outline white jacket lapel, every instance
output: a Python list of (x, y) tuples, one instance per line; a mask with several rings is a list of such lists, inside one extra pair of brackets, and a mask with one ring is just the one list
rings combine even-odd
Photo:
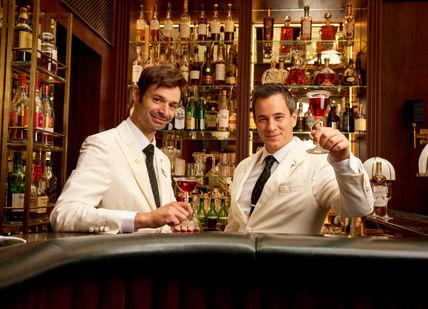
[(119, 132), (119, 137), (116, 142), (117, 142), (124, 155), (128, 162), (130, 168), (133, 173), (135, 179), (142, 192), (146, 199), (148, 204), (152, 210), (156, 210), (156, 206), (153, 194), (151, 190), (148, 173), (143, 153), (134, 137), (130, 129), (124, 120), (117, 128)]

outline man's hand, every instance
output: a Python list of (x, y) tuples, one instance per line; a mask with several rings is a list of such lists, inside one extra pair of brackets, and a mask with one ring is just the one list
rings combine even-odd
[(336, 129), (331, 128), (327, 127), (321, 127), (315, 131), (314, 128), (311, 132), (315, 144), (319, 144), (321, 147), (330, 151), (330, 157), (333, 162), (339, 162), (346, 159), (350, 157), (350, 144), (348, 140), (341, 132)]
[(155, 210), (151, 212), (147, 213), (137, 213), (134, 220), (134, 229), (137, 230), (140, 228), (157, 228), (165, 225), (176, 226), (182, 223), (186, 219), (190, 217), (192, 213), (192, 210), (188, 202), (172, 202), (161, 206)]

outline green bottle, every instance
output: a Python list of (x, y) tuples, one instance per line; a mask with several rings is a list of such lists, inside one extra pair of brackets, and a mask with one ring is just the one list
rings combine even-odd
[(23, 213), (25, 194), (25, 175), (24, 168), (22, 162), (21, 152), (15, 151), (13, 157), (13, 169), (8, 175), (7, 203), (7, 206), (12, 208), (7, 210), (6, 215), (6, 221), (22, 221), (23, 217)]
[(215, 208), (215, 200), (213, 195), (211, 198), (210, 208), (206, 216), (207, 220), (207, 228), (205, 228), (209, 231), (215, 231), (216, 229), (217, 222), (218, 218), (218, 215)]
[(201, 230), (202, 230), (206, 229), (207, 225), (207, 220), (206, 216), (207, 216), (204, 205), (204, 197), (202, 193), (200, 196), (199, 206), (198, 210), (197, 215), (199, 219), (200, 225)]
[(186, 107), (185, 114), (185, 126), (187, 130), (195, 130), (195, 124), (196, 120), (195, 118), (196, 114), (195, 99), (192, 97), (190, 97), (188, 103)]
[(219, 230), (224, 231), (225, 228), (227, 224), (228, 214), (225, 205), (225, 199), (224, 196), (221, 200), (220, 211), (219, 209), (218, 216), (218, 220), (217, 225), (219, 229)]
[(201, 131), (205, 130), (205, 115), (206, 113), (205, 100), (202, 96), (201, 98), (199, 98), (196, 110), (197, 115), (196, 116), (196, 130), (200, 130)]

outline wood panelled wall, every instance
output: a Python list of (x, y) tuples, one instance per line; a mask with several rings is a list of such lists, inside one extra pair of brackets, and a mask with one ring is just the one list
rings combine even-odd
[(391, 208), (428, 215), (428, 178), (416, 178), (418, 160), (422, 147), (413, 148), (409, 127), (405, 125), (403, 109), (405, 99), (423, 99), (425, 103), (425, 122), (423, 127), (428, 128), (428, 16), (428, 2), (424, 1), (402, 2), (395, 1), (391, 2), (384, 1), (382, 5), (381, 62), (380, 105), (377, 110), (380, 114), (376, 116), (379, 130), (378, 151), (371, 155), (378, 155), (387, 159), (394, 165), (396, 173), (395, 191), (391, 203)]

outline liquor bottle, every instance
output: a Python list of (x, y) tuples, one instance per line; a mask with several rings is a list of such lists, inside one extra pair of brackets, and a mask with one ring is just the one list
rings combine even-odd
[(201, 194), (199, 200), (199, 205), (197, 215), (198, 216), (201, 230), (202, 230), (206, 229), (207, 225), (207, 217), (206, 219), (207, 214), (205, 210), (204, 196), (205, 195)]
[(224, 40), (225, 44), (229, 45), (233, 44), (234, 38), (235, 24), (232, 17), (232, 5), (230, 2), (228, 5), (228, 11), (227, 16), (225, 21), (224, 34)]
[(200, 130), (201, 131), (205, 130), (205, 126), (206, 108), (205, 100), (201, 95), (197, 101), (196, 112), (196, 130)]
[(36, 75), (36, 80), (34, 101), (34, 113), (33, 117), (34, 133), (34, 141), (39, 143), (43, 141), (43, 130), (45, 122), (45, 113), (42, 100), (40, 93), (40, 78)]
[(271, 63), (271, 67), (263, 72), (261, 80), (262, 84), (273, 83), (277, 83), (279, 79), (279, 72), (277, 68), (276, 67), (276, 62), (275, 57), (272, 57), (270, 61)]
[(228, 85), (232, 86), (236, 86), (236, 80), (237, 68), (235, 64), (234, 64), (232, 52), (231, 52), (229, 48), (229, 53), (227, 54), (226, 71), (226, 78), (225, 83)]
[(344, 39), (348, 41), (348, 45), (353, 45), (354, 34), (355, 28), (355, 20), (353, 16), (352, 9), (352, 4), (347, 4), (346, 10), (346, 14), (343, 18), (343, 31)]
[(226, 74), (226, 64), (224, 58), (224, 46), (222, 43), (219, 47), (219, 50), (217, 62), (215, 64), (215, 84), (218, 85), (223, 85), (225, 84)]
[(143, 61), (141, 57), (141, 46), (137, 45), (136, 49), (136, 53), (137, 55), (134, 61), (133, 60), (132, 71), (132, 83), (136, 84), (138, 81), (143, 70)]
[(43, 141), (45, 144), (49, 144), (52, 145), (53, 143), (53, 138), (52, 134), (46, 133), (44, 132), (48, 132), (53, 133), (54, 131), (55, 115), (54, 110), (53, 103), (50, 99), (49, 89), (49, 85), (43, 85), (42, 90), (42, 100), (43, 108), (45, 113), (44, 122), (44, 126)]
[(272, 55), (272, 43), (273, 37), (274, 19), (271, 15), (271, 8), (268, 8), (267, 12), (267, 16), (263, 20), (263, 26), (264, 24), (263, 31), (263, 58), (266, 59), (270, 59)]
[[(42, 176), (41, 150), (36, 154), (33, 166), (33, 170), (31, 187), (30, 210), (31, 208), (30, 214), (30, 218), (40, 218), (46, 216), (46, 207), (48, 203), (48, 197), (46, 194), (46, 185), (45, 181)], [(33, 185), (35, 188), (35, 195), (33, 192)]]
[(207, 24), (208, 22), (206, 15), (205, 16), (204, 4), (201, 4), (201, 10), (200, 15), (198, 19), (198, 26), (197, 30), (198, 30), (197, 40), (200, 42), (205, 42), (207, 38), (208, 28)]
[(159, 32), (160, 24), (157, 14), (158, 16), (158, 11), (157, 4), (154, 4), (153, 14), (150, 20), (150, 33), (151, 41), (154, 42), (158, 42), (159, 40)]
[(195, 130), (196, 114), (195, 98), (194, 97), (190, 97), (188, 100), (185, 111), (185, 124), (186, 130)]
[(233, 100), (232, 97), (232, 89), (230, 95), (229, 100), (230, 104), (229, 123), (229, 130), (232, 131), (236, 131), (237, 127), (237, 119), (236, 104), (236, 100)]
[(201, 84), (204, 85), (213, 85), (214, 83), (214, 67), (212, 61), (211, 47), (210, 49), (209, 45), (206, 50), (206, 54), (205, 59), (206, 59), (201, 69)]
[(343, 74), (342, 85), (348, 86), (352, 86), (359, 85), (360, 83), (360, 79), (358, 74), (354, 66), (354, 63), (352, 57), (349, 61), (348, 65), (345, 70)]
[(14, 29), (14, 48), (18, 48), (21, 50), (13, 50), (13, 61), (31, 61), (31, 57), (32, 39), (33, 38), (32, 29), (28, 23), (28, 9), (25, 7), (20, 7), (19, 20)]
[(163, 22), (163, 40), (166, 42), (171, 42), (173, 39), (173, 28), (174, 24), (171, 15), (171, 4), (169, 1), (167, 4), (167, 14), (165, 19)]
[(279, 61), (278, 75), (278, 79), (277, 82), (282, 84), (286, 84), (285, 83), (289, 74), (289, 72), (285, 67), (284, 59), (280, 58)]
[(18, 88), (12, 101), (11, 105), (9, 125), (10, 129), (9, 138), (11, 140), (18, 140), (22, 141), (27, 139), (27, 130), (29, 122), (29, 99), (26, 92), (26, 77), (24, 73), (18, 73)]
[[(354, 121), (352, 112), (349, 103), (345, 103), (345, 111), (343, 112), (342, 119), (342, 131), (345, 132), (354, 132)], [(346, 102), (346, 98), (342, 98), (343, 102)]]
[(301, 19), (301, 23), (300, 40), (311, 40), (312, 36), (312, 18), (309, 14), (309, 11), (310, 7), (308, 6), (304, 6), (304, 15)]
[[(52, 204), (56, 202), (57, 192), (57, 178), (54, 174), (52, 168), (51, 153), (47, 151), (46, 156), (45, 166), (42, 178), (46, 186), (45, 192), (48, 198), (48, 203)], [(47, 210), (50, 213), (51, 208)]]
[(183, 12), (180, 19), (180, 39), (183, 44), (188, 43), (190, 40), (190, 28), (191, 18), (188, 11), (188, 0), (184, 0), (183, 11)]
[(306, 119), (305, 114), (303, 110), (303, 103), (301, 102), (299, 102), (297, 113), (298, 113), (297, 124), (295, 128), (296, 131), (299, 132), (304, 132), (306, 128)]
[(176, 130), (183, 130), (185, 127), (185, 108), (183, 104), (183, 97), (181, 97), (179, 102), (179, 106), (176, 110), (174, 120), (174, 126)]
[(221, 201), (220, 208), (218, 214), (218, 215), (217, 229), (223, 232), (227, 224), (228, 215), (225, 204), (225, 198), (223, 197), (222, 196)]
[(189, 80), (190, 64), (189, 61), (187, 48), (185, 48), (183, 54), (180, 65), (180, 72), (183, 76), (186, 81), (190, 81)]
[(215, 208), (215, 199), (213, 194), (211, 198), (210, 207), (208, 213), (206, 214), (207, 222), (207, 228), (205, 228), (209, 231), (215, 231), (216, 229), (217, 224), (218, 216), (217, 212)]
[(386, 216), (386, 202), (385, 197), (388, 189), (387, 186), (387, 180), (382, 171), (382, 162), (378, 161), (375, 161), (375, 172), (371, 179), (371, 183), (373, 192), (373, 196), (375, 200), (374, 205), (374, 214), (380, 217)]
[(229, 122), (229, 109), (227, 99), (227, 92), (226, 90), (222, 90), (221, 92), (219, 105), (218, 120), (218, 130), (221, 131), (226, 131), (228, 130)]
[(329, 67), (330, 58), (324, 58), (324, 67), (316, 76), (314, 80), (314, 84), (317, 85), (327, 86), (338, 85), (339, 83), (338, 75)]
[(52, 33), (48, 32), (43, 32), (41, 36), (42, 36), (41, 51), (42, 51), (41, 58), (41, 66), (47, 70), (55, 74), (56, 74), (57, 70), (56, 53), (56, 48), (53, 43), (54, 39), (54, 37)]
[(12, 170), (8, 174), (7, 197), (7, 206), (12, 208), (6, 211), (6, 221), (21, 221), (23, 217), (23, 212), (25, 196), (25, 173), (24, 168), (22, 162), (22, 153), (16, 150), (13, 154), (13, 163)]
[(315, 120), (312, 114), (309, 109), (308, 109), (305, 114), (305, 120), (306, 126), (305, 130), (307, 131), (311, 131), (313, 126), (315, 122)]
[(145, 33), (146, 23), (144, 15), (144, 8), (143, 4), (140, 4), (140, 8), (139, 17), (136, 21), (136, 27), (135, 40), (137, 44), (143, 44), (145, 40)]
[(327, 121), (326, 126), (329, 127), (336, 129), (338, 129), (338, 125), (336, 117), (336, 105), (331, 105), (330, 108), (327, 118)]
[(321, 31), (322, 49), (324, 50), (328, 50), (332, 49), (335, 37), (335, 30), (334, 26), (330, 24), (331, 14), (330, 12), (326, 12), (324, 16), (325, 20), (325, 24), (321, 27)]
[(190, 55), (189, 63), (190, 61), (189, 83), (190, 86), (197, 86), (200, 84), (201, 74), (201, 67), (199, 62), (198, 61), (197, 51), (198, 47), (194, 45), (194, 53), (193, 51)]
[(360, 103), (356, 108), (358, 117), (355, 117), (354, 120), (354, 126), (355, 132), (361, 132), (359, 133), (366, 132), (366, 118), (363, 112), (363, 108), (364, 108), (363, 104)]
[(294, 65), (290, 68), (290, 72), (287, 78), (286, 83), (288, 85), (308, 85), (309, 83), (304, 71), (304, 69), (301, 63), (301, 58), (296, 56)]
[(287, 15), (284, 19), (284, 26), (281, 27), (280, 39), (281, 41), (279, 51), (280, 57), (284, 58), (286, 54), (290, 53), (290, 50), (292, 46), (292, 43), (286, 41), (292, 41), (293, 39), (293, 27), (290, 26), (291, 17)]
[(211, 20), (210, 25), (211, 38), (212, 42), (217, 43), (220, 41), (220, 27), (221, 29), (220, 21), (218, 15), (218, 3), (214, 4), (214, 9), (213, 16)]
[(339, 25), (338, 31), (336, 31), (335, 40), (337, 44), (336, 45), (336, 51), (342, 54), (342, 58), (344, 56), (345, 52), (345, 48), (347, 44), (347, 43), (344, 37), (343, 24), (343, 22), (340, 22)]
[(206, 117), (205, 122), (206, 130), (217, 130), (218, 116), (218, 107), (216, 103), (214, 102), (209, 98), (207, 98), (207, 102)]

